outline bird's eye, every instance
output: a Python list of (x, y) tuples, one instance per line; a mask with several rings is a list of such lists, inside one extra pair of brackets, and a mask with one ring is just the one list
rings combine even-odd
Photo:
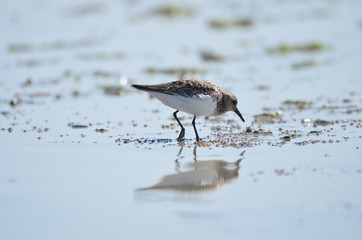
[(233, 100), (232, 103), (233, 105), (237, 105), (237, 100)]

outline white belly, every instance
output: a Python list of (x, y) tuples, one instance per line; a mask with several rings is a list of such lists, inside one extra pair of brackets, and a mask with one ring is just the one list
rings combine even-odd
[(164, 104), (170, 107), (183, 112), (198, 116), (211, 116), (215, 115), (215, 111), (217, 106), (217, 102), (209, 95), (199, 95), (192, 97), (186, 97), (178, 95), (171, 95), (155, 92), (148, 92), (153, 96), (158, 99)]

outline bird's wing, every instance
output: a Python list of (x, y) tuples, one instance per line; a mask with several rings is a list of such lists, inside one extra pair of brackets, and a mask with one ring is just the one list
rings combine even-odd
[(132, 85), (132, 87), (140, 90), (147, 91), (158, 92), (171, 95), (180, 95), (190, 97), (197, 95), (213, 95), (217, 92), (221, 91), (218, 86), (213, 83), (205, 81), (195, 80), (181, 80), (177, 81), (163, 84), (151, 85)]

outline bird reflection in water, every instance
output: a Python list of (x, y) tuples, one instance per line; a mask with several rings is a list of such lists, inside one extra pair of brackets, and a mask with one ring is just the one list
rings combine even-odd
[(240, 163), (244, 157), (245, 151), (240, 154), (239, 159), (234, 162), (228, 162), (221, 160), (208, 160), (198, 161), (196, 151), (197, 146), (193, 149), (194, 161), (186, 164), (187, 171), (181, 171), (179, 159), (183, 158), (181, 155), (183, 149), (183, 145), (182, 145), (175, 161), (177, 173), (164, 176), (160, 182), (152, 186), (144, 188), (137, 189), (138, 191), (161, 190), (171, 190), (185, 192), (199, 192), (215, 190), (220, 188), (223, 184), (228, 183), (238, 178), (239, 174), (238, 172)]

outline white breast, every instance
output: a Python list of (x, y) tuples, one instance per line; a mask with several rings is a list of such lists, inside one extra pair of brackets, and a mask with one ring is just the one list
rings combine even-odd
[(165, 94), (157, 92), (148, 92), (153, 96), (158, 99), (164, 104), (170, 107), (183, 112), (198, 116), (211, 116), (215, 115), (215, 111), (217, 106), (217, 102), (209, 95), (196, 95), (192, 97), (186, 97), (179, 95), (173, 95)]

